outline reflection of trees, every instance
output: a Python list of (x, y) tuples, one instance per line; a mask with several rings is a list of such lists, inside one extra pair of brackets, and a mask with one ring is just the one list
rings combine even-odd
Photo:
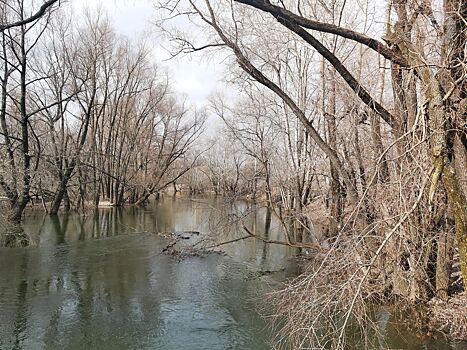
[(91, 238), (109, 237), (119, 233), (118, 231), (119, 223), (118, 219), (122, 216), (116, 214), (119, 212), (114, 208), (108, 209), (95, 210), (92, 219), (93, 220)]
[(48, 348), (53, 348), (53, 345), (57, 343), (59, 337), (59, 333), (60, 315), (62, 307), (60, 306), (59, 306), (52, 315), (47, 327), (44, 335), (44, 339), (45, 347)]
[(0, 232), (0, 247), (26, 247), (31, 245), (32, 241), (30, 235), (24, 231), (23, 227), (19, 224), (14, 223), (9, 225)]
[(69, 219), (69, 215), (64, 215), (61, 217), (53, 215), (54, 216), (50, 216), (51, 223), (51, 227), (53, 228), (55, 236), (56, 236), (56, 244), (61, 244), (65, 243), (65, 237), (68, 227)]
[[(239, 303), (238, 296), (252, 295), (251, 286), (244, 282), (246, 274), (237, 264), (227, 265), (217, 256), (192, 260), (188, 263), (177, 264), (168, 257), (158, 254), (162, 243), (151, 236), (146, 235), (133, 239), (103, 240), (62, 246), (20, 251), (29, 259), (29, 266), (21, 266), (21, 272), (29, 274), (22, 277), (19, 267), (21, 259), (16, 259), (14, 281), (8, 288), (16, 297), (7, 303), (17, 304), (8, 318), (15, 321), (9, 334), (11, 348), (16, 339), (16, 349), (25, 346), (25, 339), (34, 346), (41, 342), (45, 348), (100, 348), (130, 348), (144, 345), (158, 349), (159, 341), (180, 344), (180, 339), (171, 338), (184, 327), (189, 331), (197, 332), (195, 324), (184, 324), (186, 317), (201, 315), (206, 318), (194, 317), (200, 325), (219, 334), (221, 343), (230, 344), (257, 341), (243, 331), (256, 333), (260, 323), (244, 308), (251, 309), (254, 305), (243, 300)], [(219, 219), (228, 218), (225, 213), (236, 212), (246, 220), (255, 219), (258, 232), (274, 235), (274, 222), (271, 229), (271, 215), (261, 210), (254, 216), (255, 208), (246, 208), (244, 203), (224, 207), (219, 203), (208, 200), (204, 203), (184, 201), (173, 201), (169, 199), (156, 205), (155, 210), (144, 210), (133, 208), (121, 210), (102, 210), (93, 215), (83, 216), (72, 214), (46, 217), (38, 229), (41, 235), (46, 234), (57, 238), (50, 241), (58, 244), (75, 239), (85, 239), (123, 232), (131, 232), (131, 226), (140, 230), (169, 230), (186, 225), (202, 225), (211, 213)], [(236, 245), (242, 258), (260, 257), (263, 249), (263, 260), (271, 260), (271, 254), (261, 245), (248, 245)], [(147, 339), (135, 338), (135, 332), (150, 335)], [(43, 334), (38, 335), (32, 326), (44, 327)], [(241, 234), (233, 224), (230, 234)], [(33, 224), (29, 219), (26, 229)], [(41, 224), (39, 216), (34, 222)], [(38, 278), (37, 282), (32, 282), (31, 278)], [(178, 329), (166, 329), (178, 325)]]
[[(142, 257), (139, 249), (126, 250), (118, 245), (109, 247), (118, 250), (110, 254), (90, 256), (84, 263), (72, 267), (71, 278), (72, 297), (76, 308), (74, 314), (77, 322), (71, 336), (75, 337), (78, 330), (78, 339), (69, 339), (70, 344), (79, 344), (84, 347), (97, 347), (102, 340), (106, 339), (106, 347), (124, 348), (127, 341), (130, 347), (135, 340), (130, 333), (128, 337), (122, 337), (129, 329), (133, 329), (133, 323), (137, 322), (139, 327), (152, 327), (146, 330), (153, 332), (159, 323), (161, 293), (171, 283), (165, 283), (155, 290), (151, 286), (148, 277), (157, 272), (158, 280), (170, 281), (170, 267), (165, 264), (155, 264), (149, 265), (152, 260), (147, 256)], [(77, 252), (77, 256), (86, 256), (87, 245), (83, 245)], [(116, 332), (124, 332), (116, 339), (110, 335)], [(174, 294), (173, 289), (166, 294)], [(144, 319), (144, 323), (139, 322)]]
[(14, 323), (14, 332), (15, 342), (13, 348), (14, 350), (22, 348), (22, 343), (26, 338), (27, 322), (28, 320), (27, 315), (28, 305), (27, 301), (28, 281), (26, 280), (26, 276), (28, 268), (28, 263), (29, 257), (27, 254), (23, 254), (20, 269), (21, 277), (16, 294), (17, 296), (16, 311)]
[(79, 233), (78, 240), (80, 241), (85, 240), (86, 236), (85, 224), (85, 220), (86, 220), (84, 216), (80, 216), (78, 217)]
[[(89, 327), (85, 327), (91, 324), (93, 313), (93, 299), (92, 280), (92, 276), (90, 272), (92, 269), (87, 268), (86, 275), (84, 281), (80, 278), (79, 273), (75, 271), (71, 272), (71, 280), (77, 301), (77, 315), (76, 315), (79, 320), (78, 324), (80, 329), (83, 333), (82, 335), (82, 339), (89, 339), (90, 334), (88, 332)], [(86, 344), (82, 344), (83, 346)]]
[[(264, 238), (269, 241), (269, 233), (271, 225), (272, 213), (270, 206), (266, 207), (265, 221), (264, 232)], [(267, 244), (263, 244), (262, 250), (261, 261), (260, 265), (263, 270), (265, 269), (266, 260), (267, 256), (268, 248)]]
[(175, 211), (179, 211), (179, 208), (174, 209), (174, 205), (176, 205), (176, 202), (163, 199), (161, 202), (157, 202), (153, 210), (148, 213), (151, 218), (152, 223), (151, 227), (155, 232), (159, 232), (170, 231), (174, 229), (174, 221)]

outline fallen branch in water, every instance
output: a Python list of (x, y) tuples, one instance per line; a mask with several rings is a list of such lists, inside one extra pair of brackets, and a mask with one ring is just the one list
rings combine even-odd
[(231, 243), (237, 242), (243, 240), (250, 238), (252, 238), (251, 235), (247, 235), (249, 236), (244, 236), (239, 238), (227, 241), (222, 242), (211, 246), (205, 247), (205, 249), (210, 249), (214, 248)]
[(255, 234), (251, 231), (245, 226), (243, 226), (243, 229), (248, 233), (250, 237), (253, 237), (265, 243), (270, 244), (275, 244), (289, 246), (295, 248), (301, 248), (318, 250), (322, 251), (323, 249), (319, 244), (315, 243), (307, 243), (309, 244), (301, 243), (293, 243), (289, 241), (284, 241), (272, 240), (266, 239), (262, 237)]
[(199, 236), (201, 232), (197, 231), (173, 231), (175, 232), (170, 231), (166, 231), (164, 232), (157, 232), (156, 234), (164, 238), (174, 238), (189, 239), (194, 235)]
[(167, 245), (161, 252), (161, 253), (165, 253), (166, 252), (171, 248), (172, 248), (177, 244), (179, 240), (177, 239)]

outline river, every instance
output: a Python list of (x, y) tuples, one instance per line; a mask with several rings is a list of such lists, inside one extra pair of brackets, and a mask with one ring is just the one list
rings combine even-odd
[[(154, 233), (186, 231), (199, 231), (205, 234), (210, 233), (218, 242), (246, 236), (239, 223), (243, 222), (255, 232), (271, 239), (281, 239), (280, 225), (275, 219), (268, 220), (265, 209), (256, 210), (241, 200), (227, 206), (221, 199), (207, 198), (189, 199), (166, 197), (146, 208), (104, 209), (85, 215), (72, 214), (50, 217), (37, 210), (28, 212), (23, 224), (24, 235), (30, 244), (26, 247), (0, 248), (0, 349), (158, 349), (162, 350), (237, 349), (270, 349), (274, 332), (258, 314), (258, 309), (266, 307), (262, 301), (265, 293), (279, 284), (281, 280), (296, 273), (293, 261), (294, 250), (286, 246), (268, 245), (251, 238), (223, 246), (227, 255), (211, 254), (201, 257), (175, 258), (160, 253), (169, 241)], [(381, 313), (378, 320), (382, 327), (383, 337), (390, 349), (430, 350), (465, 349), (462, 344), (450, 344), (444, 341), (420, 340), (411, 333), (391, 326), (389, 314)]]

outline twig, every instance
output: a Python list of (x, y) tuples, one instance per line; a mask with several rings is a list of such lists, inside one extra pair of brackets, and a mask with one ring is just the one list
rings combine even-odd
[(251, 238), (251, 235), (247, 235), (249, 236), (244, 236), (239, 238), (227, 241), (222, 242), (211, 246), (205, 247), (205, 249), (210, 249), (214, 248), (231, 243), (237, 242), (243, 240), (250, 238)]
[(252, 232), (245, 226), (243, 226), (243, 228), (250, 236), (255, 238), (265, 243), (270, 244), (275, 244), (288, 246), (296, 248), (305, 248), (310, 249), (323, 250), (323, 249), (320, 245), (316, 243), (304, 244), (300, 244), (289, 242), (274, 240), (272, 240), (266, 239), (257, 235)]

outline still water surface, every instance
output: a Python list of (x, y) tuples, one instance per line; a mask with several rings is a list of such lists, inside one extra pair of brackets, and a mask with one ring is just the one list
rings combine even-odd
[[(260, 242), (250, 239), (223, 246), (228, 256), (213, 255), (178, 260), (160, 253), (168, 241), (153, 233), (192, 230), (214, 234), (219, 241), (245, 236), (238, 221), (241, 217), (250, 228), (272, 239), (280, 239), (280, 226), (275, 220), (269, 221), (264, 210), (251, 210), (246, 203), (240, 202), (227, 206), (216, 199), (202, 198), (195, 200), (166, 198), (145, 209), (128, 208), (123, 210), (105, 209), (85, 217), (74, 214), (52, 218), (37, 212), (29, 213), (23, 225), (24, 231), (30, 238), (30, 246), (26, 248), (0, 248), (0, 349), (158, 349), (162, 350), (235, 349), (270, 349), (271, 331), (257, 313), (263, 295), (281, 279), (294, 272), (290, 258), (296, 252), (284, 246), (266, 246)], [(381, 314), (380, 319), (390, 349), (466, 349), (460, 344), (419, 340), (411, 334), (390, 326), (388, 315)], [(273, 275), (263, 275), (258, 271), (281, 271)]]

